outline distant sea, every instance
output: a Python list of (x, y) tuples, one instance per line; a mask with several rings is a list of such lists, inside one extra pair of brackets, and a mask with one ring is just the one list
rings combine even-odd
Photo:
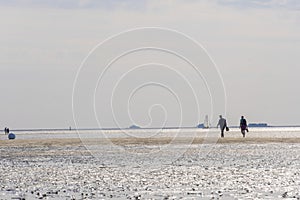
[[(16, 139), (40, 139), (75, 138), (135, 138), (149, 138), (153, 137), (157, 138), (162, 137), (204, 137), (210, 135), (214, 135), (218, 136), (219, 132), (219, 129), (213, 128), (209, 129), (189, 128), (185, 128), (177, 129), (179, 128), (156, 129), (139, 129), (82, 129), (78, 130), (58, 129), (43, 129), (21, 130), (11, 130), (15, 133), (17, 137)], [(246, 137), (253, 137), (257, 138), (261, 137), (272, 138), (300, 138), (300, 127), (264, 127), (262, 128), (250, 128), (249, 130), (250, 132), (246, 134)], [(225, 137), (241, 137), (240, 129), (231, 127), (229, 132), (225, 132)], [(0, 139), (5, 139), (8, 137), (3, 134), (0, 135)]]

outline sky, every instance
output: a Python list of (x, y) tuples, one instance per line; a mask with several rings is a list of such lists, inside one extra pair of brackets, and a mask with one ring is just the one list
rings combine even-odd
[[(300, 0), (177, 0), (127, 0), (103, 1), (81, 0), (14, 0), (10, 1), (0, 0), (0, 99), (0, 126), (13, 129), (32, 128), (105, 127), (128, 127), (133, 124), (145, 127), (178, 126), (195, 126), (203, 121), (205, 115), (209, 115), (212, 124), (215, 125), (219, 114), (224, 115), (230, 125), (238, 125), (240, 116), (244, 115), (249, 123), (263, 122), (273, 125), (300, 125), (300, 95), (299, 91), (300, 57)], [(134, 52), (121, 58), (102, 74), (108, 62), (121, 53), (140, 46), (163, 46), (180, 53), (197, 64), (197, 71), (184, 61), (183, 57), (156, 49), (151, 49)], [(198, 42), (203, 49), (199, 48), (192, 41)], [(197, 75), (198, 69), (203, 76)], [(154, 29), (142, 27), (160, 27)]]

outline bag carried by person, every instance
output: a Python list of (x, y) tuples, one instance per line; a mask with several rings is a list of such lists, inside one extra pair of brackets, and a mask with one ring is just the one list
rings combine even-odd
[(229, 131), (229, 127), (226, 126), (226, 131)]

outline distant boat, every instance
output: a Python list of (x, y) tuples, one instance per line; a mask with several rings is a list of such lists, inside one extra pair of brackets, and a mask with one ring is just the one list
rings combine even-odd
[(205, 122), (200, 124), (196, 127), (198, 128), (209, 129), (210, 127), (209, 119), (208, 115), (206, 115), (204, 121)]
[(210, 125), (208, 115), (206, 115), (204, 121), (204, 128), (208, 129), (209, 127), (210, 129)]

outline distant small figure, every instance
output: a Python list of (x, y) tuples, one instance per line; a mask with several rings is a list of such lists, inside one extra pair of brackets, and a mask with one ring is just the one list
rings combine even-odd
[(72, 129), (70, 125), (69, 129), (71, 132)]
[(227, 129), (227, 124), (226, 119), (223, 118), (222, 115), (219, 115), (220, 118), (218, 124), (217, 125), (217, 129), (219, 125), (220, 127), (221, 133), (221, 137), (224, 137), (224, 131), (226, 127)]
[(9, 134), (9, 128), (5, 127), (4, 131), (5, 135)]
[(243, 136), (244, 138), (245, 136), (245, 131), (249, 132), (247, 122), (245, 118), (243, 117), (245, 116), (241, 116), (240, 122), (240, 126), (241, 132)]

